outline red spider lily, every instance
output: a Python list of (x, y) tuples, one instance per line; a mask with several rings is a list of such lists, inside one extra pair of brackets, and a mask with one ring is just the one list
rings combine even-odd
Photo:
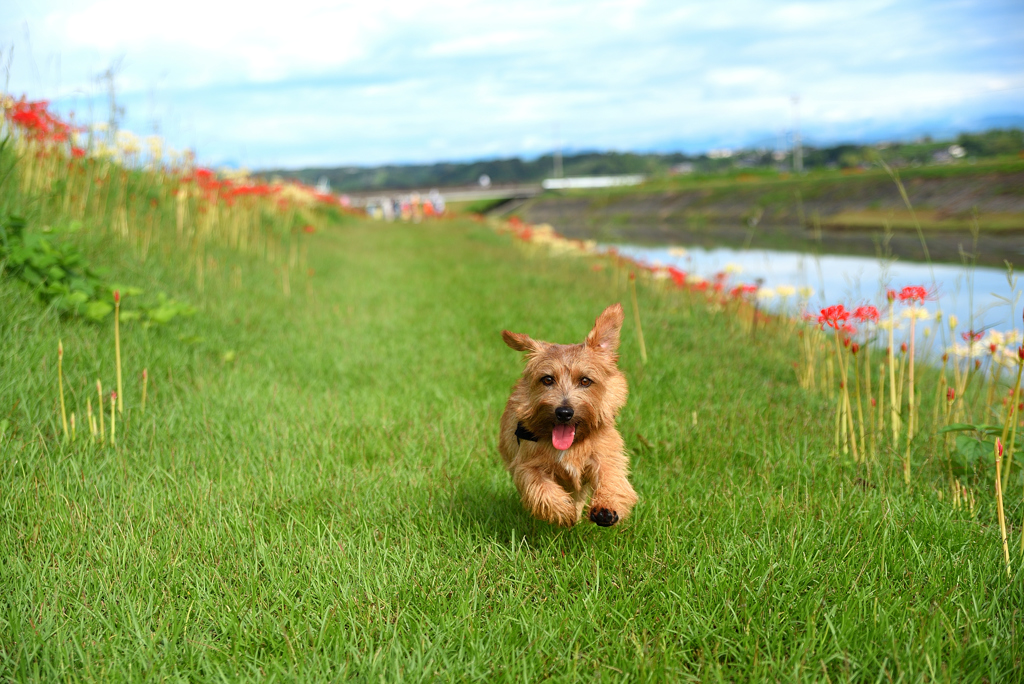
[(873, 396), (870, 400), (870, 403), (872, 407), (876, 407), (877, 405), (877, 401)]
[(668, 267), (668, 272), (674, 283), (679, 287), (684, 287), (687, 274), (680, 270), (673, 267)]
[(1024, 361), (1024, 346), (1022, 346), (1018, 348), (1018, 358), (1022, 361)]
[(974, 343), (981, 340), (984, 334), (980, 332), (976, 332), (972, 331), (968, 331), (961, 334), (962, 339), (970, 344)]
[(847, 335), (851, 336), (856, 334), (857, 330), (853, 325), (849, 324), (844, 324), (840, 330)]
[(998, 436), (996, 439), (996, 454), (997, 458), (1002, 458), (1003, 454), (1003, 447), (1001, 439)]
[(859, 352), (860, 348), (859, 344), (855, 343), (852, 343), (850, 347), (851, 352), (854, 356), (855, 355)]
[(900, 302), (905, 304), (922, 303), (930, 298), (930, 293), (927, 292), (924, 287), (918, 286), (907, 286), (900, 291), (897, 296)]
[(49, 110), (49, 102), (44, 100), (31, 102), (22, 97), (8, 108), (5, 113), (12, 126), (20, 130), (29, 137), (36, 140), (63, 143), (69, 141), (71, 132), (76, 129), (68, 123), (61, 120)]
[(860, 306), (853, 313), (853, 317), (861, 323), (876, 322), (879, 320), (880, 315), (876, 307), (872, 306)]
[(740, 284), (733, 288), (729, 293), (735, 298), (742, 298), (743, 296), (753, 294), (758, 290), (758, 286), (747, 284)]
[(82, 158), (85, 156), (86, 152), (82, 147), (72, 146), (71, 153), (73, 158)]
[(842, 304), (823, 308), (817, 320), (822, 329), (826, 326), (839, 330), (850, 317), (850, 312), (846, 310), (844, 306)]
[(120, 299), (120, 295), (119, 290), (114, 290), (113, 295), (113, 296), (115, 303), (119, 303)]
[(312, 234), (316, 231), (315, 230), (314, 226), (310, 225), (307, 225), (303, 227), (303, 231), (308, 234)]
[(906, 353), (908, 348), (906, 342), (905, 342), (901, 344), (901, 352), (905, 354)]
[(887, 298), (887, 299), (890, 303), (894, 301), (896, 299), (897, 295), (896, 291), (891, 289), (889, 289), (886, 294)]
[(955, 400), (955, 389), (953, 388), (948, 388), (947, 391), (946, 395), (947, 401), (951, 402)]

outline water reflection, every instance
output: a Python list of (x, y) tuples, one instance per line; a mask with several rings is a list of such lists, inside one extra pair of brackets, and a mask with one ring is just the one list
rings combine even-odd
[[(774, 290), (780, 286), (810, 287), (814, 292), (807, 304), (807, 310), (815, 312), (828, 305), (842, 303), (851, 308), (858, 304), (871, 303), (884, 312), (886, 303), (885, 291), (890, 288), (899, 289), (907, 285), (922, 285), (937, 293), (937, 301), (929, 302), (926, 307), (932, 314), (941, 311), (946, 321), (953, 314), (959, 322), (958, 331), (994, 329), (1004, 331), (1019, 330), (1021, 326), (1021, 309), (1018, 293), (1012, 290), (1005, 270), (979, 267), (974, 269), (946, 264), (925, 264), (851, 256), (824, 255), (818, 256), (806, 253), (751, 249), (646, 247), (615, 244), (620, 253), (648, 265), (672, 266), (686, 272), (708, 278), (721, 271), (733, 272), (733, 282), (740, 280), (749, 284), (763, 278), (763, 286)], [(784, 300), (793, 308), (796, 299), (775, 297), (764, 302), (766, 308), (778, 308)], [(940, 326), (946, 329), (943, 338), (949, 340), (948, 326)]]

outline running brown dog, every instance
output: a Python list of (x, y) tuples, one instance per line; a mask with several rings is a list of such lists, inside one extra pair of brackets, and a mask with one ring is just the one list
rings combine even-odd
[(638, 498), (628, 479), (629, 460), (614, 420), (628, 397), (627, 381), (616, 365), (623, 311), (620, 304), (609, 306), (598, 318), (583, 344), (563, 345), (534, 340), (528, 335), (503, 331), (501, 336), (510, 348), (527, 353), (525, 372), (515, 385), (502, 417), (499, 450), (526, 509), (535, 517), (569, 528), (578, 522), (589, 498), (589, 519), (598, 525), (608, 528), (627, 517)]

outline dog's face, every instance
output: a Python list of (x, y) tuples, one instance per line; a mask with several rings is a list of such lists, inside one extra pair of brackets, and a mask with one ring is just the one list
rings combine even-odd
[(563, 345), (537, 341), (526, 335), (503, 331), (502, 336), (508, 347), (528, 353), (526, 368), (513, 396), (520, 420), (525, 427), (540, 439), (550, 439), (556, 449), (563, 450), (586, 438), (605, 424), (610, 424), (625, 402), (628, 392), (626, 380), (616, 365), (620, 331), (623, 319), (622, 306), (616, 304), (607, 308), (598, 318), (593, 329), (582, 344)]

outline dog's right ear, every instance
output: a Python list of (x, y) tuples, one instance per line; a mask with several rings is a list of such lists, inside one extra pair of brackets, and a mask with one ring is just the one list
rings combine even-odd
[(534, 340), (526, 334), (514, 333), (507, 330), (502, 330), (502, 337), (505, 343), (514, 350), (528, 352), (532, 354), (540, 352), (542, 349), (541, 344)]

